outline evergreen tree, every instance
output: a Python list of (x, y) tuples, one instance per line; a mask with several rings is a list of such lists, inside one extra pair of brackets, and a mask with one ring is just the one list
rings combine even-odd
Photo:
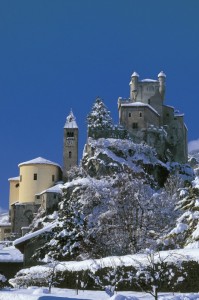
[(89, 129), (108, 130), (113, 128), (113, 121), (110, 115), (110, 113), (107, 109), (105, 105), (100, 98), (97, 98), (94, 104), (90, 113), (87, 117), (88, 127)]
[(181, 211), (181, 214), (177, 220), (175, 227), (166, 235), (165, 240), (165, 244), (172, 245), (176, 248), (176, 247), (182, 247), (186, 246), (191, 247), (198, 247), (199, 241), (199, 188), (188, 187), (190, 188), (184, 188), (179, 191), (180, 197), (181, 198), (178, 202), (176, 208)]
[(51, 235), (47, 234), (48, 242), (46, 242), (44, 246), (38, 249), (35, 255), (36, 258), (43, 259), (53, 259), (61, 261), (64, 260), (70, 260), (76, 258), (80, 253), (81, 243), (82, 245), (85, 232), (85, 225), (84, 216), (82, 213), (82, 203), (77, 199), (69, 197), (67, 193), (64, 193), (63, 197), (63, 201), (60, 203), (60, 207), (57, 221), (55, 226), (50, 234)]

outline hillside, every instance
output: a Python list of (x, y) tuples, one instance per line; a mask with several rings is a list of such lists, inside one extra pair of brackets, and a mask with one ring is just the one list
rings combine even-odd
[[(159, 237), (168, 232), (174, 226), (178, 213), (174, 210), (177, 199), (176, 193), (182, 178), (191, 181), (193, 174), (191, 169), (188, 165), (170, 164), (165, 164), (158, 159), (154, 149), (144, 144), (134, 144), (131, 140), (111, 139), (96, 139), (89, 138), (84, 150), (81, 166), (73, 168), (68, 172), (68, 179), (63, 188), (63, 196), (57, 213), (47, 217), (44, 212), (40, 211), (33, 223), (33, 231), (41, 228), (53, 221), (54, 223), (51, 233), (46, 244), (38, 251), (37, 256), (43, 259), (47, 254), (59, 260), (82, 259), (90, 257), (100, 257), (110, 255), (123, 255), (139, 251), (150, 244), (154, 244)], [(178, 175), (173, 175), (172, 179), (168, 180), (176, 168)], [(167, 182), (167, 188), (161, 187)], [(116, 243), (119, 238), (120, 242)]]

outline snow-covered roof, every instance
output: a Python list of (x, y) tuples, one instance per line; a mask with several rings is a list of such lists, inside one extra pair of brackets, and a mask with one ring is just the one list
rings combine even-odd
[(19, 181), (20, 179), (20, 177), (18, 175), (17, 177), (13, 177), (8, 179), (8, 181)]
[(121, 103), (121, 106), (136, 107), (147, 107), (157, 114), (159, 116), (160, 116), (158, 112), (150, 105), (145, 103), (139, 102), (131, 102), (127, 103)]
[(78, 128), (78, 126), (76, 122), (76, 119), (72, 111), (72, 109), (70, 113), (68, 116), (67, 115), (65, 126), (64, 124), (64, 128)]
[(157, 80), (151, 79), (145, 79), (141, 80), (141, 82), (159, 82)]
[(61, 194), (62, 192), (63, 184), (58, 184), (52, 187), (42, 191), (42, 192), (38, 194), (36, 195), (41, 195), (47, 192), (48, 193), (57, 193)]
[(5, 213), (0, 214), (0, 226), (9, 226), (10, 225), (9, 220), (9, 213), (7, 212)]
[(165, 77), (166, 79), (166, 75), (162, 70), (158, 75), (158, 77)]
[(53, 165), (57, 166), (61, 168), (60, 165), (51, 161), (41, 157), (37, 157), (37, 158), (24, 162), (19, 164), (18, 167), (20, 167), (26, 165), (42, 164), (49, 165)]
[(57, 225), (57, 222), (53, 222), (49, 224), (41, 229), (34, 232), (28, 233), (21, 237), (17, 239), (13, 242), (14, 247), (15, 246), (22, 243), (39, 235), (45, 232), (48, 232)]
[(134, 71), (132, 75), (130, 76), (133, 77), (139, 77), (139, 74), (138, 73)]
[(8, 247), (6, 247), (2, 249), (0, 249), (0, 262), (23, 262), (23, 254), (18, 250), (14, 247), (12, 246)]
[(162, 105), (169, 108), (175, 109), (173, 106), (169, 105)]
[(179, 112), (175, 112), (174, 115), (176, 117), (183, 117), (184, 115), (184, 114)]
[(0, 227), (7, 227), (11, 226), (11, 223), (0, 223)]

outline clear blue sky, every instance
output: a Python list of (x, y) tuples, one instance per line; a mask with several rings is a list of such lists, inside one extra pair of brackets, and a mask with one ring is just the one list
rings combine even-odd
[(99, 0), (0, 0), (0, 139), (1, 143), (0, 152), (0, 207), (7, 209), (9, 188), (8, 178), (18, 176), (18, 163), (40, 156), (62, 164), (63, 127), (67, 115), (72, 107), (79, 126), (80, 142), (80, 158), (86, 138), (86, 116), (90, 110), (96, 97), (100, 96), (111, 111), (113, 119), (118, 123), (117, 104), (118, 96), (128, 97), (130, 76), (133, 71), (137, 71), (141, 78), (157, 78), (157, 74), (162, 70), (166, 73), (167, 77), (166, 103), (174, 106), (185, 113), (185, 120), (189, 130), (189, 140), (199, 139), (198, 125), (199, 105), (199, 0), (193, 0)]

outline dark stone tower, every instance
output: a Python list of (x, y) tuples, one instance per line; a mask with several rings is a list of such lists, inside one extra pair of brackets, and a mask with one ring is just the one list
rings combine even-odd
[(72, 110), (71, 110), (70, 114), (67, 116), (66, 121), (64, 128), (64, 137), (63, 156), (63, 179), (67, 178), (66, 177), (66, 172), (72, 167), (77, 165), (78, 163), (78, 128), (75, 117), (74, 116)]

